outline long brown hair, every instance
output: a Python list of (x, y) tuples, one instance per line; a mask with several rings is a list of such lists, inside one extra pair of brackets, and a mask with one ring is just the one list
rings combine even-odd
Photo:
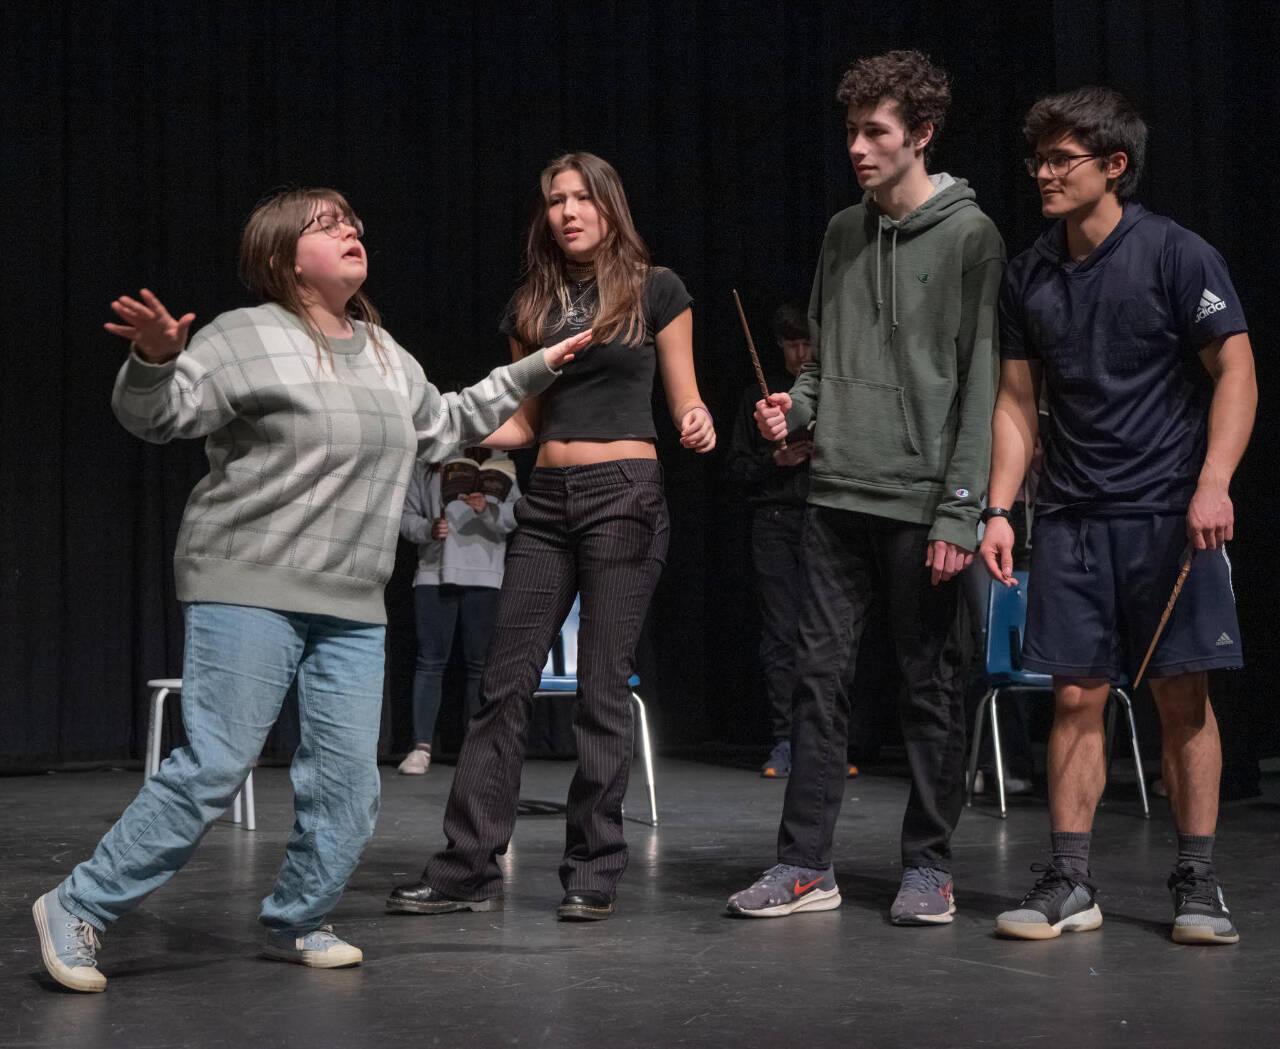
[[(556, 241), (548, 217), (551, 186), (556, 176), (570, 169), (578, 173), (606, 226), (605, 238), (594, 260), (599, 305), (592, 325), (597, 341), (608, 342), (620, 336), (627, 343), (637, 344), (644, 338), (643, 293), (650, 262), (649, 249), (636, 231), (618, 172), (606, 161), (589, 152), (573, 152), (558, 157), (539, 175), (543, 200), (531, 223), (526, 245), (523, 279), (514, 299), (514, 333), (527, 354), (564, 327), (569, 305), (565, 256)], [(553, 306), (558, 306), (558, 320), (550, 321)]]
[[(318, 364), (326, 354), (332, 367), (332, 350), (326, 337), (311, 320), (302, 295), (302, 287), (295, 269), (297, 245), (300, 232), (325, 204), (331, 206), (344, 218), (355, 221), (355, 213), (343, 195), (332, 189), (316, 187), (279, 190), (259, 203), (247, 221), (242, 235), (239, 258), (239, 274), (249, 290), (265, 301), (276, 303), (296, 316), (306, 328), (316, 346)], [(387, 362), (386, 352), (378, 336), (381, 323), (380, 313), (361, 289), (346, 304), (346, 317), (365, 322), (378, 361), (385, 366)]]

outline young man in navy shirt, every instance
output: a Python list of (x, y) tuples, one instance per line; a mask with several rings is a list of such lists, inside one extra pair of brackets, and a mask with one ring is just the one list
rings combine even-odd
[(1234, 524), (1228, 485), (1248, 441), (1258, 401), (1252, 353), (1242, 310), (1222, 258), (1203, 239), (1131, 201), (1143, 164), (1147, 128), (1130, 103), (1111, 89), (1092, 87), (1042, 99), (1029, 111), (1024, 131), (1033, 152), (1026, 165), (1040, 188), (1043, 215), (1058, 221), (1006, 270), (1000, 303), (1002, 365), (993, 424), (992, 463), (982, 556), (995, 579), (1012, 585), (1012, 531), (1006, 516), (1036, 442), (1038, 388), (1043, 381), (1053, 425), (1046, 437), (1029, 583), (1024, 666), (1053, 676), (1056, 706), (1048, 758), (1052, 861), (1017, 908), (997, 916), (997, 933), (1034, 940), (1096, 928), (1103, 922), (1089, 865), (1090, 830), (1105, 780), (1103, 710), (1117, 665), (1112, 639), (1118, 634), (1133, 668), (1145, 654), (1185, 556), (1193, 556), (1191, 570), (1146, 671), (1162, 725), (1163, 771), (1178, 837), (1178, 858), (1168, 882), (1174, 900), (1176, 942), (1222, 944), (1238, 940), (1212, 865), (1221, 763), (1220, 740), (1207, 689), (1207, 670), (1243, 665), (1226, 549)]

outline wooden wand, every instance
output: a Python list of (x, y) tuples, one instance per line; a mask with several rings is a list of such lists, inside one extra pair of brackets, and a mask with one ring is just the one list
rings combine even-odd
[[(770, 394), (752, 337), (746, 317), (737, 291), (733, 288), (732, 292), (744, 332), (756, 376), (764, 398), (767, 402)], [(787, 444), (785, 436), (777, 443), (780, 449), (787, 449)]]
[(1180, 571), (1142, 663), (1132, 687), (1136, 691), (1164, 628), (1165, 627), (1192, 565), (1194, 550), (1188, 543)]

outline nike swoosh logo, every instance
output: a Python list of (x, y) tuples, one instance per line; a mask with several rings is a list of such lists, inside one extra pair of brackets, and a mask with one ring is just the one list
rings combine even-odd
[(797, 879), (794, 885), (793, 894), (799, 896), (819, 883), (822, 879), (820, 877), (802, 886)]

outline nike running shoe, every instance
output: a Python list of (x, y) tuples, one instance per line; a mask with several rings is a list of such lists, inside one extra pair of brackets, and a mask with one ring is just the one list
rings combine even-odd
[(783, 864), (778, 864), (767, 871), (750, 887), (734, 894), (729, 899), (726, 910), (731, 915), (747, 917), (779, 917), (802, 911), (820, 911), (840, 907), (841, 899), (832, 868), (821, 870)]
[(1172, 937), (1175, 942), (1190, 944), (1233, 944), (1239, 941), (1239, 934), (1233, 925), (1219, 884), (1212, 870), (1200, 875), (1190, 864), (1181, 864), (1170, 874), (1167, 884), (1172, 895), (1175, 913)]
[(1024, 897), (1017, 908), (997, 915), (995, 932), (999, 935), (1024, 939), (1046, 939), (1058, 937), (1062, 931), (1084, 931), (1096, 929), (1102, 924), (1102, 914), (1095, 901), (1096, 885), (1089, 876), (1050, 864), (1033, 864), (1031, 870), (1041, 874), (1035, 885)]
[(776, 742), (767, 760), (761, 768), (761, 775), (766, 778), (785, 778), (789, 776), (791, 768), (791, 748), (789, 739), (783, 739)]
[(950, 923), (956, 910), (952, 888), (952, 879), (948, 872), (933, 868), (909, 867), (904, 870), (899, 892), (891, 906), (890, 921), (897, 925), (922, 925)]

